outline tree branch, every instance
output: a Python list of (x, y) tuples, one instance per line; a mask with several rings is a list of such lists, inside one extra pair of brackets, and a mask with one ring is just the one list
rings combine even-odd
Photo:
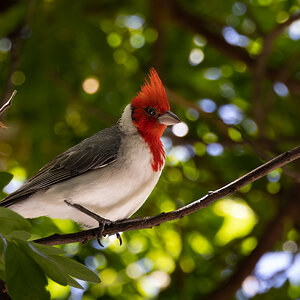
[[(225, 186), (215, 191), (209, 193), (203, 197), (179, 209), (166, 213), (162, 213), (152, 217), (139, 218), (113, 222), (113, 223), (106, 226), (103, 232), (104, 235), (110, 235), (122, 232), (153, 227), (165, 222), (178, 219), (197, 211), (211, 204), (217, 200), (232, 194), (244, 186), (255, 181), (264, 176), (274, 169), (282, 167), (290, 162), (300, 158), (300, 146), (297, 147), (285, 152), (253, 170)], [(97, 233), (97, 228), (96, 228), (85, 231), (62, 235), (57, 234), (34, 241), (38, 243), (52, 245), (56, 245), (77, 242), (85, 243), (87, 241), (95, 238)]]
[(11, 106), (12, 100), (16, 94), (17, 92), (18, 91), (14, 90), (9, 99), (0, 109), (0, 115), (5, 112), (6, 109)]

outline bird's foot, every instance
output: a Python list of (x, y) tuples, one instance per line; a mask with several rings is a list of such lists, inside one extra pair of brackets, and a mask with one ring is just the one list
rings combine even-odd
[(120, 232), (116, 233), (116, 236), (118, 239), (121, 247), (122, 243), (122, 239), (120, 233), (118, 233)]
[[(99, 225), (96, 238), (98, 243), (101, 247), (105, 247), (104, 246), (101, 241), (105, 227), (105, 226), (110, 224), (114, 222), (112, 221), (104, 218), (99, 215), (96, 214), (82, 206), (78, 204), (72, 203), (66, 200), (64, 200), (65, 203), (70, 206), (86, 214), (97, 221)], [(116, 236), (119, 240), (120, 244), (120, 247), (122, 244), (122, 239), (119, 233), (117, 233)]]

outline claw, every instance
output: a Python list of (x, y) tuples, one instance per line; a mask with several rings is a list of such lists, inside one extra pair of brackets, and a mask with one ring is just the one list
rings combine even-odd
[[(72, 203), (66, 200), (64, 200), (65, 203), (70, 206), (88, 215), (92, 218), (96, 220), (99, 224), (98, 231), (96, 237), (98, 243), (101, 247), (105, 247), (104, 246), (101, 242), (101, 238), (103, 237), (103, 233), (105, 226), (105, 225), (113, 223), (113, 222), (108, 219), (106, 219), (96, 214), (82, 206), (78, 204)], [(120, 247), (122, 244), (122, 239), (119, 233), (117, 233), (116, 236), (119, 240), (120, 244)]]
[(118, 233), (116, 233), (116, 237), (119, 239), (120, 247), (122, 244), (122, 239), (120, 234)]
[(103, 237), (103, 233), (105, 225), (105, 222), (103, 222), (99, 221), (99, 225), (96, 238), (99, 245), (104, 248), (104, 246), (101, 241), (102, 237)]
[(97, 237), (96, 238), (98, 243), (103, 249), (104, 247), (104, 246), (101, 241), (101, 238)]

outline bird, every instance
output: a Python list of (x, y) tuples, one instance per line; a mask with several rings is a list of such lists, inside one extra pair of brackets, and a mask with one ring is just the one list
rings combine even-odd
[(125, 108), (116, 125), (102, 130), (59, 155), (43, 167), (14, 192), (8, 195), (0, 202), (0, 206), (8, 208), (27, 218), (34, 218), (42, 216), (63, 219), (70, 219), (87, 228), (97, 227), (102, 222), (102, 233), (106, 221), (112, 222), (122, 220), (130, 217), (142, 206), (156, 185), (158, 181), (165, 163), (165, 151), (160, 138), (167, 126), (181, 122), (178, 116), (171, 111), (164, 87), (155, 69), (151, 68), (148, 75), (137, 94)]

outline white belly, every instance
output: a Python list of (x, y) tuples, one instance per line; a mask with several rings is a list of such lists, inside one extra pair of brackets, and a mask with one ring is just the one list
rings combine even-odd
[(99, 215), (113, 221), (123, 219), (128, 217), (138, 210), (148, 197), (155, 186), (162, 171), (156, 172), (152, 171), (151, 162), (152, 156), (148, 146), (139, 135), (133, 135), (125, 138), (131, 142), (124, 141), (120, 148), (117, 161), (106, 167), (96, 170), (90, 171), (81, 175), (57, 184), (45, 191), (41, 191), (32, 195), (25, 200), (14, 205), (10, 208), (24, 216), (30, 218), (46, 215), (52, 218), (69, 218), (84, 225), (91, 227), (95, 227), (98, 225), (96, 221), (90, 217), (74, 208), (66, 205), (64, 200), (79, 204)]

